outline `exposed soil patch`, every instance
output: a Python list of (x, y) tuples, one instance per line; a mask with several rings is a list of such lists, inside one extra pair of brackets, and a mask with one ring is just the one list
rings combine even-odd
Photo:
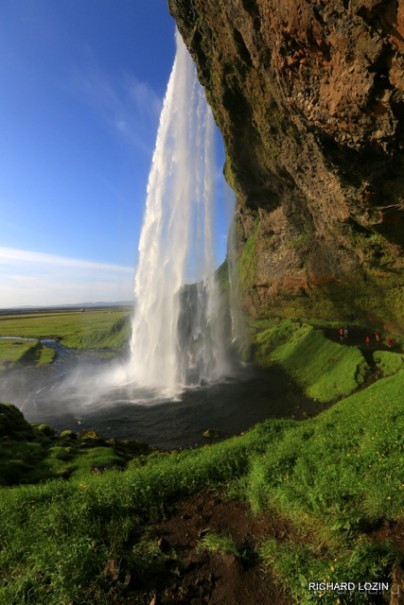
[[(281, 540), (290, 535), (291, 529), (285, 521), (268, 514), (254, 517), (244, 503), (234, 500), (225, 500), (213, 493), (199, 493), (177, 504), (167, 519), (154, 525), (155, 540), (160, 550), (168, 555), (162, 572), (143, 580), (141, 586), (137, 586), (135, 577), (126, 599), (118, 602), (134, 605), (196, 605), (208, 603), (214, 605), (288, 605), (292, 602), (285, 594), (283, 589), (263, 566), (257, 554), (257, 545), (268, 536)], [(238, 554), (221, 551), (207, 552), (200, 549), (201, 540), (210, 532), (230, 538), (237, 548)]]
[[(288, 522), (271, 513), (254, 516), (246, 505), (236, 500), (227, 500), (212, 491), (194, 495), (176, 504), (166, 519), (153, 525), (149, 538), (164, 557), (141, 578), (122, 562), (121, 567), (114, 561), (108, 561), (107, 575), (122, 587), (122, 581), (127, 587), (126, 597), (115, 596), (114, 581), (109, 594), (111, 602), (132, 605), (259, 605), (291, 605), (293, 601), (286, 595), (283, 587), (263, 564), (258, 555), (259, 545), (267, 538), (274, 538), (280, 542), (293, 539), (295, 543), (311, 541), (311, 535), (298, 535)], [(399, 552), (404, 552), (404, 526), (402, 522), (386, 522), (368, 535), (377, 543), (392, 542)], [(220, 550), (209, 552), (200, 547), (205, 537), (213, 534), (231, 539), (237, 553)]]
[(387, 541), (392, 543), (392, 544), (400, 553), (404, 554), (404, 520), (390, 521), (386, 520), (381, 527), (380, 527), (369, 535), (375, 542), (379, 543), (383, 543)]

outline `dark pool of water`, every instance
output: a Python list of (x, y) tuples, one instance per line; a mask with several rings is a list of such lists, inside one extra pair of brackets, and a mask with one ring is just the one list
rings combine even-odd
[(45, 343), (57, 349), (57, 358), (53, 365), (42, 369), (24, 369), (3, 371), (0, 376), (0, 401), (8, 401), (19, 407), (30, 422), (47, 423), (57, 430), (72, 429), (76, 431), (94, 430), (106, 437), (137, 440), (166, 449), (195, 446), (206, 442), (202, 432), (211, 427), (223, 436), (237, 434), (268, 418), (275, 417), (300, 417), (306, 414), (311, 415), (317, 411), (310, 402), (280, 369), (262, 370), (241, 366), (228, 378), (219, 383), (187, 389), (176, 399), (163, 399), (132, 384), (116, 387), (103, 379), (119, 369), (119, 362), (112, 362), (93, 352), (79, 352), (67, 349), (57, 344)]

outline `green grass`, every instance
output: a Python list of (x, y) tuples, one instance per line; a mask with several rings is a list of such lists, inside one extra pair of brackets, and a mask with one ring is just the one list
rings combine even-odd
[(109, 468), (124, 468), (129, 461), (136, 461), (140, 466), (144, 454), (152, 451), (147, 446), (133, 442), (120, 443), (113, 440), (104, 440), (93, 432), (87, 432), (77, 435), (71, 431), (65, 431), (57, 436), (48, 425), (31, 426), (16, 407), (6, 404), (0, 404), (0, 485), (29, 484), (56, 478), (65, 478), (69, 477), (80, 479), (92, 472), (100, 473)]
[[(59, 341), (66, 346), (79, 349), (120, 349), (128, 342), (130, 335), (130, 318), (127, 310), (100, 310), (53, 312), (43, 312), (27, 314), (0, 315), (0, 335), (16, 337), (15, 340), (0, 341), (0, 369), (14, 366), (16, 362), (33, 364), (39, 366), (45, 365), (53, 361), (55, 353), (51, 348), (38, 343), (39, 338), (51, 338)], [(17, 337), (34, 338), (34, 342), (20, 341)]]
[(0, 341), (0, 368), (9, 366), (15, 362), (27, 352), (32, 346), (32, 342), (25, 342), (17, 339), (13, 340)]
[[(399, 520), (404, 506), (401, 472), (403, 462), (402, 435), (404, 431), (402, 400), (404, 373), (400, 355), (378, 350), (373, 357), (386, 377), (342, 400), (318, 416), (304, 421), (269, 420), (240, 436), (196, 450), (181, 452), (154, 452), (150, 455), (134, 444), (120, 444), (114, 440), (106, 441), (92, 432), (79, 437), (69, 430), (58, 436), (47, 426), (31, 427), (13, 406), (0, 406), (0, 480), (5, 484), (26, 483), (15, 487), (0, 487), (0, 604), (26, 604), (67, 605), (72, 602), (101, 605), (124, 595), (124, 586), (104, 572), (109, 561), (117, 561), (121, 577), (128, 569), (134, 578), (154, 578), (177, 553), (162, 553), (157, 544), (152, 523), (164, 517), (177, 500), (200, 490), (217, 489), (242, 498), (254, 512), (268, 511), (287, 520), (292, 531), (280, 542), (268, 537), (259, 546), (259, 557), (269, 566), (296, 603), (317, 603), (319, 595), (307, 591), (308, 581), (332, 580), (337, 581), (387, 581), (392, 565), (399, 556), (392, 544), (373, 544), (369, 533), (384, 521)], [(359, 350), (327, 340), (320, 331), (309, 325), (289, 320), (255, 322), (254, 327), (254, 356), (263, 367), (278, 362), (309, 395), (321, 401), (329, 401), (356, 390), (368, 369)], [(200, 542), (199, 549), (226, 552), (243, 557), (229, 537), (210, 532)], [(324, 594), (320, 602), (332, 603), (330, 595)]]
[[(104, 573), (108, 560), (118, 560), (123, 571), (128, 567), (134, 576), (147, 577), (165, 562), (163, 555), (157, 552), (150, 524), (166, 515), (171, 505), (180, 498), (197, 491), (215, 488), (236, 492), (257, 511), (271, 511), (288, 519), (295, 529), (283, 543), (268, 539), (261, 544), (260, 554), (297, 602), (306, 603), (311, 597), (302, 584), (329, 576), (344, 580), (352, 578), (385, 580), (397, 553), (391, 545), (374, 546), (367, 535), (368, 527), (376, 527), (381, 519), (398, 520), (403, 510), (403, 487), (401, 481), (403, 419), (401, 397), (404, 372), (399, 372), (343, 400), (317, 417), (300, 422), (289, 420), (272, 420), (265, 422), (243, 435), (197, 450), (152, 455), (122, 471), (112, 470), (102, 474), (84, 473), (67, 480), (0, 490), (0, 601), (3, 605), (37, 603), (61, 605), (76, 602), (83, 604), (107, 604), (112, 583)], [(205, 537), (201, 547), (228, 550), (231, 545), (221, 536)], [(65, 450), (75, 439), (66, 434), (66, 445), (54, 451), (54, 457), (64, 463), (71, 453)], [(103, 453), (94, 435), (94, 452)], [(115, 585), (114, 591), (124, 590), (123, 585)]]
[(374, 359), (376, 364), (381, 370), (384, 376), (389, 376), (397, 372), (404, 367), (404, 356), (392, 352), (386, 351), (376, 351), (374, 354)]
[(343, 346), (327, 339), (321, 331), (307, 324), (302, 324), (289, 320), (255, 323), (255, 329), (259, 329), (254, 338), (254, 359), (259, 365), (268, 366), (274, 363), (280, 364), (292, 377), (308, 396), (321, 402), (326, 402), (335, 400), (351, 393), (362, 384), (369, 368), (358, 348)]
[[(327, 581), (342, 582), (349, 578), (353, 581), (387, 581), (393, 564), (400, 554), (389, 544), (376, 545), (370, 540), (367, 531), (378, 527), (383, 519), (399, 519), (402, 514), (404, 503), (402, 478), (404, 418), (401, 398), (404, 376), (402, 371), (342, 401), (316, 418), (304, 422), (287, 432), (275, 446), (271, 444), (264, 455), (256, 457), (244, 482), (244, 495), (255, 511), (272, 510), (292, 521), (302, 536), (298, 542), (292, 539), (283, 544), (270, 539), (262, 545), (261, 555), (276, 573), (282, 585), (287, 585), (296, 603), (317, 602), (319, 595), (308, 591), (308, 581)], [(321, 602), (333, 603), (334, 596), (324, 594)], [(368, 596), (358, 597), (357, 603), (366, 603)]]
[[(110, 345), (104, 343), (113, 342), (118, 342), (122, 345), (128, 332), (128, 312), (123, 310), (101, 310), (89, 310), (82, 312), (77, 310), (62, 312), (45, 312), (21, 315), (17, 314), (0, 316), (0, 325), (1, 335), (40, 338), (48, 337), (59, 340), (67, 346), (75, 348), (103, 348)], [(123, 329), (126, 334), (121, 334)]]
[[(273, 570), (280, 584), (287, 588), (295, 603), (303, 604), (316, 603), (335, 604), (342, 603), (350, 603), (354, 605), (369, 604), (369, 594), (352, 593), (347, 602), (345, 596), (338, 601), (338, 596), (334, 591), (308, 590), (309, 582), (331, 582), (338, 583), (349, 581), (357, 584), (367, 582), (388, 582), (390, 572), (395, 560), (395, 554), (385, 546), (372, 544), (364, 539), (357, 540), (353, 546), (349, 544), (330, 549), (323, 545), (309, 544), (298, 544), (287, 541), (281, 544), (273, 539), (269, 539), (260, 546), (259, 553), (264, 562)], [(386, 594), (386, 604), (390, 595)]]
[(16, 339), (11, 340), (0, 341), (0, 371), (3, 369), (14, 367), (18, 364), (31, 365), (39, 367), (52, 362), (55, 356), (55, 351), (45, 345), (41, 345), (38, 341), (24, 341)]
[(403, 493), (400, 470), (402, 463), (402, 435), (404, 431), (404, 417), (401, 398), (404, 376), (403, 371), (388, 378), (384, 378), (366, 389), (348, 397), (316, 417), (298, 424), (279, 441), (276, 447), (272, 445), (263, 456), (258, 457), (251, 467), (248, 492), (251, 503), (257, 511), (266, 502), (276, 503), (278, 509), (290, 515), (297, 514), (333, 516), (344, 511), (365, 518), (392, 517), (400, 515)]
[(234, 555), (235, 557), (239, 557), (242, 555), (234, 541), (231, 537), (218, 534), (214, 532), (209, 532), (203, 536), (199, 543), (197, 547), (197, 552), (218, 552), (230, 554)]

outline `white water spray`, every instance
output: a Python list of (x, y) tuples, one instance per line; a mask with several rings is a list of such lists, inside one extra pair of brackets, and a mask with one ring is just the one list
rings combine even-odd
[[(212, 114), (206, 102), (204, 91), (197, 81), (195, 67), (178, 32), (176, 36), (177, 51), (162, 110), (147, 191), (146, 209), (139, 245), (139, 258), (135, 282), (135, 312), (132, 329), (131, 352), (131, 372), (136, 383), (155, 390), (167, 396), (176, 396), (186, 384), (199, 384), (219, 379), (226, 371), (225, 357), (218, 326), (218, 297), (215, 285), (214, 270), (213, 216), (215, 163), (214, 150), (214, 126)], [(191, 272), (195, 285), (184, 285)]]

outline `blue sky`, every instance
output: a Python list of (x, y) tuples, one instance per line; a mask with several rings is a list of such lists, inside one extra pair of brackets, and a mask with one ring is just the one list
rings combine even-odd
[[(143, 214), (147, 181), (158, 124), (159, 115), (175, 52), (174, 23), (168, 12), (166, 0), (0, 0), (0, 307), (126, 300), (131, 299), (138, 240)], [(224, 259), (228, 214), (224, 201), (218, 199), (217, 262)], [(223, 154), (218, 134), (218, 191), (221, 198)]]

